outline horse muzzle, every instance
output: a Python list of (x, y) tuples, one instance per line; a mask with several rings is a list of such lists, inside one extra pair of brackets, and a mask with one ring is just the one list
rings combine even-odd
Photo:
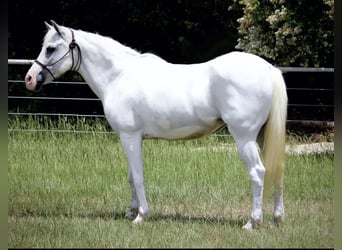
[(42, 71), (36, 75), (36, 77), (33, 76), (29, 73), (28, 72), (25, 78), (25, 84), (27, 89), (33, 91), (37, 91), (41, 90), (42, 86), (43, 85), (46, 78), (46, 74)]

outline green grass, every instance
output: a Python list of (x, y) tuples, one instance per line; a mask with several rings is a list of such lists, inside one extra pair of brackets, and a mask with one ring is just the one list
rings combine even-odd
[[(333, 154), (329, 153), (298, 156), (289, 154), (286, 158), (285, 191), (286, 220), (278, 229), (267, 225), (272, 218), (273, 201), (269, 198), (265, 199), (264, 222), (260, 228), (253, 232), (246, 232), (240, 228), (249, 218), (251, 206), (251, 185), (246, 171), (235, 150), (229, 151), (234, 145), (229, 137), (224, 139), (213, 136), (201, 140), (189, 141), (176, 141), (148, 140), (144, 142), (145, 186), (150, 207), (152, 214), (150, 220), (140, 225), (134, 225), (123, 217), (130, 204), (130, 189), (127, 180), (127, 162), (116, 134), (100, 134), (93, 131), (107, 131), (108, 127), (105, 123), (97, 121), (89, 124), (81, 118), (73, 123), (64, 118), (59, 119), (56, 124), (46, 120), (36, 120), (31, 118), (25, 121), (21, 119), (9, 119), (9, 129), (25, 128), (82, 130), (87, 129), (90, 133), (23, 132), (9, 130), (8, 159), (9, 163), (8, 174), (9, 189), (8, 202), (8, 247), (55, 247), (95, 247), (223, 247), (227, 248), (260, 247), (290, 247), (294, 248), (309, 247), (334, 247), (333, 172)], [(214, 150), (224, 146), (228, 150)]]

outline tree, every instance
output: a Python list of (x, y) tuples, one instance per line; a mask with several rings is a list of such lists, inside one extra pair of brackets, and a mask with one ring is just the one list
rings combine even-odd
[(334, 0), (302, 0), (296, 1), (274, 0), (234, 0), (235, 3), (243, 7), (244, 13), (242, 17), (238, 19), (239, 25), (239, 36), (236, 48), (265, 57), (274, 63), (281, 66), (309, 66), (320, 67), (325, 66), (332, 67), (334, 50), (333, 44), (334, 36), (333, 26), (334, 24)]

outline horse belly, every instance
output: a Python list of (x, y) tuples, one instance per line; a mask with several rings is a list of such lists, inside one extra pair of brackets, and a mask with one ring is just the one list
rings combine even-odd
[(200, 138), (215, 132), (226, 125), (221, 119), (217, 119), (213, 121), (209, 124), (205, 124), (198, 121), (198, 122), (180, 124), (179, 122), (172, 121), (165, 119), (159, 119), (153, 124), (149, 124), (145, 130), (143, 134), (143, 138), (149, 138), (172, 139), (178, 139), (187, 140)]

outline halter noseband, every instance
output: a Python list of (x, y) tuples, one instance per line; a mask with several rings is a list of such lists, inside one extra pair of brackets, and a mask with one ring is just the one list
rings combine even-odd
[[(52, 76), (53, 80), (57, 80), (56, 79), (53, 74), (48, 67), (50, 67), (58, 63), (62, 60), (71, 52), (72, 58), (72, 65), (70, 69), (72, 71), (78, 71), (81, 65), (82, 59), (81, 50), (79, 46), (76, 42), (74, 37), (74, 33), (73, 30), (70, 29), (72, 36), (72, 40), (69, 45), (69, 50), (60, 58), (56, 61), (52, 63), (48, 64), (44, 64), (40, 62), (40, 61), (36, 59), (37, 60), (33, 61), (40, 65), (43, 69), (47, 70), (50, 75)], [(78, 52), (78, 57), (75, 65), (74, 50), (76, 48)]]

